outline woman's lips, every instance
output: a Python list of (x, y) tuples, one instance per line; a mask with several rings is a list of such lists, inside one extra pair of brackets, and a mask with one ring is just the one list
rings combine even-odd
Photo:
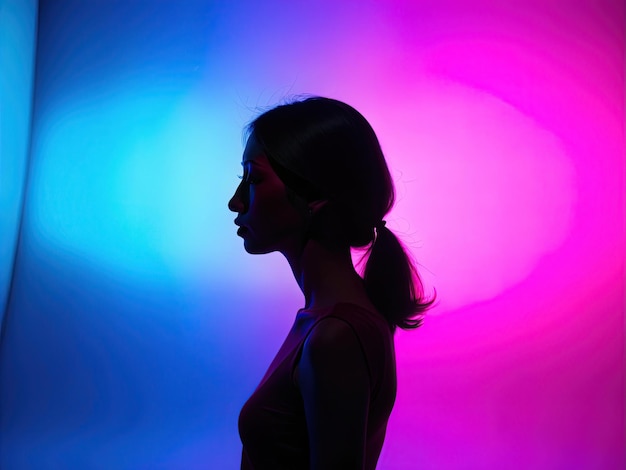
[(241, 236), (247, 232), (249, 230), (246, 227), (240, 226), (237, 231), (237, 235), (240, 236)]

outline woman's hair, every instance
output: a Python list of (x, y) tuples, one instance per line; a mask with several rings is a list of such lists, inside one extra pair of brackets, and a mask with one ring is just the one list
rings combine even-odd
[(366, 119), (355, 109), (341, 101), (320, 97), (310, 97), (275, 107), (257, 117), (247, 126), (247, 131), (255, 136), (262, 147), (273, 169), (291, 193), (308, 203), (317, 200), (328, 200), (312, 217), (307, 236), (331, 248), (368, 247), (365, 256), (369, 255), (362, 274), (368, 295), (373, 304), (387, 319), (392, 329), (399, 327), (407, 329), (420, 327), (424, 313), (434, 304), (436, 293), (430, 301), (424, 298), (423, 286), (415, 265), (399, 240), (381, 221), (393, 206), (395, 199), (394, 185), (376, 134)]

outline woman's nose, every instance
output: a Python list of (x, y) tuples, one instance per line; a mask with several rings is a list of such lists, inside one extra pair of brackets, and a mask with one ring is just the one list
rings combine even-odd
[(229, 211), (241, 213), (244, 212), (244, 206), (243, 202), (240, 197), (239, 192), (239, 186), (230, 200), (229, 200), (228, 204)]

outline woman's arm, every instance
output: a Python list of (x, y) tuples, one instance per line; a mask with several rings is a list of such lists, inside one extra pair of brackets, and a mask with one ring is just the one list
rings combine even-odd
[(367, 364), (356, 334), (346, 322), (337, 318), (329, 317), (319, 322), (314, 328), (305, 342), (296, 377), (303, 398), (308, 431), (311, 456), (311, 470), (349, 470), (364, 469), (366, 446), (366, 431), (370, 393), (370, 382)]

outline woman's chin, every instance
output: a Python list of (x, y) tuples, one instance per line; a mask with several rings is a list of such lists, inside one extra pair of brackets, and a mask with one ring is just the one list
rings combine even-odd
[(247, 253), (252, 254), (265, 254), (275, 250), (268, 249), (268, 247), (260, 245), (257, 243), (255, 243), (251, 240), (244, 238), (244, 248)]

